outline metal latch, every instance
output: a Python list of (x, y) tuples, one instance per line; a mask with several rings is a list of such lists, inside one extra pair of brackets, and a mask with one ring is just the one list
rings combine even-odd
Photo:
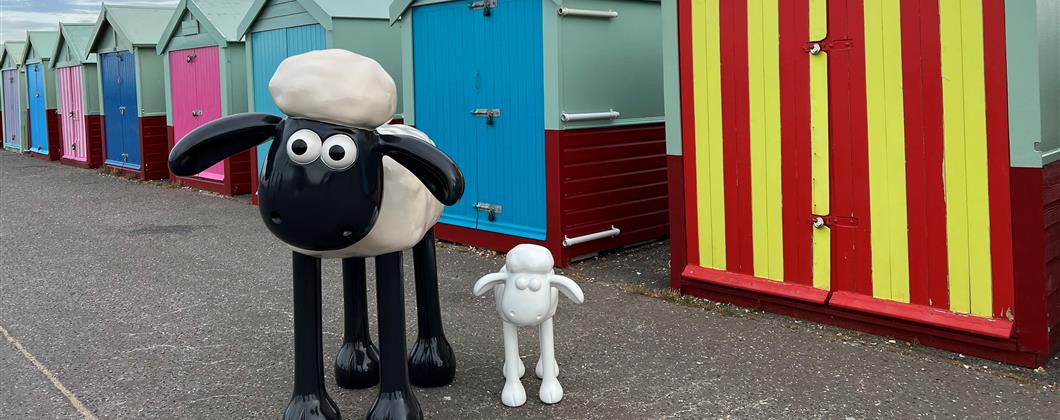
[(123, 162), (127, 162), (128, 160), (128, 153), (122, 153), (121, 156), (122, 156), (122, 160)]
[(203, 113), (203, 111), (201, 110), (193, 110), (191, 113), (192, 116), (195, 117), (201, 116)]
[(825, 227), (834, 228), (856, 228), (859, 223), (857, 218), (840, 216), (824, 215), (812, 215), (809, 219), (810, 222), (815, 229), (821, 229)]
[(71, 146), (71, 151), (75, 151), (77, 150), (76, 145), (76, 143), (72, 143)]
[(197, 56), (197, 54), (190, 54), (186, 56), (186, 61), (187, 63), (191, 63)]
[(469, 9), (483, 9), (483, 16), (491, 16), (491, 9), (497, 7), (497, 0), (478, 0), (473, 2), (468, 5)]
[(501, 205), (482, 202), (477, 202), (474, 206), (475, 209), (481, 211), (486, 211), (488, 214), (488, 220), (492, 222), (496, 220), (496, 214), (500, 214), (502, 211), (502, 207)]
[(126, 110), (126, 107), (124, 106), (119, 106), (119, 108), (118, 108), (121, 115), (124, 115)]
[(499, 108), (489, 109), (479, 108), (472, 111), (471, 110), (471, 114), (477, 117), (486, 117), (486, 125), (494, 125), (494, 118), (500, 116), (501, 112)]

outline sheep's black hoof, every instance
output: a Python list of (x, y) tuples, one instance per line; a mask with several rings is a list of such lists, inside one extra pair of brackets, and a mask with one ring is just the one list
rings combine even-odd
[(423, 419), (423, 415), (418, 402), (413, 392), (409, 389), (389, 392), (381, 392), (365, 419), (374, 420), (398, 420), (396, 419), (416, 420)]
[(444, 336), (439, 337), (419, 338), (414, 345), (408, 361), (410, 382), (418, 387), (438, 387), (448, 385), (455, 379), (456, 365), (455, 355), (450, 345)]
[(335, 376), (338, 386), (348, 389), (362, 389), (372, 387), (379, 383), (379, 354), (377, 348), (369, 341), (361, 341), (357, 342), (347, 342), (343, 344), (336, 356), (335, 363)]
[(287, 407), (283, 417), (284, 420), (318, 419), (337, 420), (341, 419), (337, 406), (330, 398), (327, 394), (319, 395), (309, 394), (293, 396)]

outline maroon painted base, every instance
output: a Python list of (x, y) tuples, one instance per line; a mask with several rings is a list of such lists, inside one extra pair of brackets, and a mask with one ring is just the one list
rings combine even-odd
[[(62, 138), (60, 119), (54, 109), (45, 109), (46, 121), (46, 126), (48, 137), (48, 153), (39, 153), (31, 150), (27, 150), (27, 154), (36, 158), (49, 161), (59, 160), (61, 156)], [(30, 138), (31, 142), (31, 133), (26, 133)], [(30, 118), (27, 112), (27, 119)]]
[(87, 150), (86, 157), (86, 161), (70, 159), (64, 157), (60, 158), (61, 163), (71, 166), (88, 169), (100, 168), (104, 160), (103, 147), (103, 131), (102, 116), (98, 115), (85, 115), (85, 138)]
[[(165, 179), (169, 177), (168, 164), (168, 137), (166, 133), (166, 116), (148, 116), (139, 118), (141, 157), (141, 168), (137, 170), (126, 168), (106, 165), (107, 168), (127, 176), (133, 177), (143, 180), (152, 180)], [(105, 154), (105, 140), (102, 148)]]
[[(233, 196), (247, 193), (251, 191), (251, 182), (250, 178), (251, 168), (251, 151), (245, 151), (225, 160), (225, 169), (224, 178), (220, 181), (197, 177), (178, 177), (170, 174), (169, 179), (172, 184), (208, 191), (228, 196)], [(176, 142), (172, 125), (167, 127), (167, 148), (171, 151)]]

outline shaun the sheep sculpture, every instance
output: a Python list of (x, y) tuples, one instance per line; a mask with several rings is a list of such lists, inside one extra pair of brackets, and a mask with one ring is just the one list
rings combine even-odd
[[(454, 380), (455, 358), (441, 327), (433, 230), (444, 205), (454, 204), (463, 194), (464, 182), (459, 168), (422, 133), (410, 127), (385, 125), (395, 112), (396, 85), (376, 61), (344, 50), (326, 50), (306, 53), (283, 60), (268, 86), (276, 105), (288, 118), (259, 113), (238, 114), (210, 122), (189, 133), (175, 145), (169, 158), (170, 170), (177, 176), (192, 176), (225, 159), (274, 138), (259, 179), (259, 211), (270, 232), (293, 249), (294, 389), (284, 419), (320, 418), (339, 419), (339, 409), (325, 392), (321, 316), (321, 258), (342, 258), (345, 291), (346, 333), (343, 345), (336, 358), (336, 380), (342, 387), (365, 388), (380, 382), (379, 394), (367, 418), (422, 418), (422, 413), (410, 385), (441, 386)], [(406, 364), (405, 321), (401, 251), (413, 248), (420, 335)], [(380, 352), (374, 347), (367, 333), (364, 257), (376, 257)]]
[(502, 403), (511, 407), (518, 407), (526, 402), (526, 392), (519, 379), (525, 374), (525, 366), (520, 358), (517, 331), (517, 327), (539, 327), (540, 355), (535, 370), (536, 376), (542, 379), (538, 396), (543, 403), (554, 404), (563, 399), (563, 389), (558, 380), (559, 368), (555, 356), (552, 318), (556, 313), (560, 293), (579, 305), (584, 302), (584, 295), (580, 287), (571, 279), (554, 273), (554, 260), (549, 250), (541, 246), (530, 244), (520, 244), (510, 250), (506, 257), (505, 265), (496, 273), (488, 274), (479, 279), (473, 287), (473, 294), (479, 297), (493, 288), (497, 311), (501, 315), (504, 352), (503, 374), (506, 380), (501, 395)]

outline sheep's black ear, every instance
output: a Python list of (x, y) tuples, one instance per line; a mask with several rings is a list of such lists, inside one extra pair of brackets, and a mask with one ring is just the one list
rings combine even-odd
[(400, 134), (380, 134), (383, 154), (390, 157), (409, 170), (420, 179), (430, 192), (441, 202), (446, 205), (451, 205), (457, 202), (462, 196), (464, 189), (464, 178), (459, 168), (452, 159), (432, 145), (422, 140), (412, 136)]
[(224, 117), (207, 123), (193, 130), (176, 143), (169, 156), (168, 164), (171, 172), (177, 176), (191, 176), (199, 173), (224, 159), (262, 143), (274, 137), (283, 119), (274, 115), (263, 113), (244, 113)]

